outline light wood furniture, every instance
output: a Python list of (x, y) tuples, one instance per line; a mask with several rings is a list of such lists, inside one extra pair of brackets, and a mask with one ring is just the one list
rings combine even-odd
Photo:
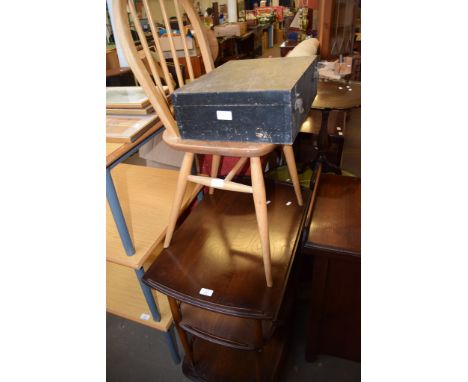
[(136, 87), (106, 87), (106, 108), (111, 109), (115, 108), (118, 109), (122, 108), (127, 109), (144, 108), (149, 106), (149, 101), (142, 88), (134, 86)]
[[(168, 247), (171, 241), (188, 181), (203, 184), (209, 183), (212, 188), (236, 191), (248, 192), (253, 194), (263, 255), (263, 261), (266, 283), (270, 288), (272, 284), (269, 234), (263, 174), (259, 157), (269, 153), (277, 146), (273, 144), (256, 144), (245, 142), (221, 142), (189, 140), (181, 139), (170, 105), (164, 94), (163, 88), (149, 46), (138, 19), (133, 1), (116, 0), (114, 8), (117, 34), (121, 42), (124, 53), (133, 72), (146, 93), (166, 129), (162, 137), (168, 145), (177, 150), (185, 152), (169, 221), (164, 247)], [(216, 156), (231, 156), (240, 157), (240, 161), (250, 160), (252, 172), (252, 187), (248, 188), (236, 185), (233, 181), (216, 178), (218, 160), (213, 161), (214, 165), (210, 177), (189, 176), (195, 154), (212, 154)], [(180, 31), (185, 30), (181, 15), (185, 12), (189, 19), (202, 56), (206, 73), (214, 69), (213, 59), (205, 32), (190, 0), (174, 0), (174, 5)], [(171, 94), (174, 90), (170, 78), (165, 57), (162, 52), (158, 34), (154, 27), (154, 20), (147, 0), (142, 0), (152, 32), (159, 62), (164, 73), (166, 83)], [(172, 58), (175, 64), (177, 85), (180, 87), (185, 85), (178, 56), (172, 36), (172, 30), (168, 17), (164, 0), (159, 0), (159, 5), (168, 35)], [(292, 146), (282, 146), (286, 158), (298, 204), (302, 205), (302, 198)], [(142, 61), (131, 36), (127, 6), (133, 20), (149, 65), (149, 71)], [(185, 38), (181, 42), (190, 80), (195, 78)], [(231, 180), (235, 175), (234, 171), (228, 175)]]
[(112, 170), (120, 163), (137, 151), (139, 147), (143, 145), (149, 140), (162, 131), (160, 121), (157, 119), (155, 125), (150, 128), (133, 142), (121, 143), (109, 143), (106, 149), (106, 196), (112, 215), (117, 227), (120, 239), (127, 256), (131, 256), (135, 254), (135, 249), (129, 231), (114, 183), (112, 175)]
[[(106, 308), (108, 312), (127, 319), (136, 322), (164, 332), (168, 332), (173, 321), (166, 296), (162, 295), (154, 290), (152, 292), (153, 297), (157, 305), (160, 316), (160, 321), (153, 320), (150, 310), (138, 280), (131, 268), (107, 261), (106, 266)], [(144, 268), (147, 269), (153, 260), (154, 255), (145, 262)], [(156, 248), (155, 253), (159, 252), (162, 248)]]
[(154, 113), (149, 115), (129, 115), (131, 114), (123, 115), (119, 114), (115, 115), (111, 114), (106, 114), (106, 142), (117, 143), (134, 142), (138, 137), (142, 135), (153, 125), (157, 122), (157, 117)]
[(161, 121), (158, 122), (133, 142), (121, 143), (106, 143), (106, 168), (112, 165), (129, 152), (136, 147), (142, 144), (142, 142), (155, 135), (162, 127)]
[[(106, 166), (107, 222), (106, 226), (107, 292), (107, 310), (111, 313), (143, 324), (163, 332), (173, 359), (176, 363), (180, 362), (171, 315), (166, 297), (157, 294), (141, 281), (145, 271), (162, 249), (162, 241), (167, 227), (169, 210), (178, 176), (178, 171), (151, 168), (122, 164), (123, 160), (134, 152), (142, 145), (161, 131), (161, 123), (158, 119), (157, 123), (135, 141), (130, 143), (106, 143)], [(198, 184), (187, 188), (180, 208), (184, 208), (189, 205), (201, 188)]]
[[(106, 232), (107, 236), (106, 257), (108, 261), (126, 266), (135, 269), (140, 269), (151, 253), (163, 239), (168, 225), (168, 219), (173, 195), (175, 191), (178, 177), (178, 171), (123, 164), (119, 164), (113, 171), (113, 178), (119, 199), (135, 248), (135, 255), (127, 256), (123, 247), (109, 207), (107, 205), (107, 218)], [(189, 184), (183, 197), (180, 210), (184, 210), (195, 197), (197, 193), (201, 190), (201, 186), (196, 184)]]
[[(106, 226), (106, 252), (107, 268), (106, 279), (107, 311), (114, 314), (164, 332), (172, 356), (176, 364), (180, 360), (174, 338), (171, 315), (166, 297), (159, 294), (147, 287), (141, 280), (145, 271), (162, 249), (162, 242), (168, 223), (168, 214), (178, 175), (177, 171), (151, 168), (147, 167), (123, 164), (119, 164), (112, 170), (112, 176), (118, 198), (135, 251), (130, 257), (122, 244), (121, 235), (117, 228), (109, 204), (107, 205)], [(201, 189), (199, 185), (188, 187), (184, 196), (181, 208), (185, 209)]]
[(147, 107), (142, 109), (126, 109), (120, 108), (110, 109), (106, 109), (106, 115), (147, 115), (155, 112), (152, 106), (151, 105)]

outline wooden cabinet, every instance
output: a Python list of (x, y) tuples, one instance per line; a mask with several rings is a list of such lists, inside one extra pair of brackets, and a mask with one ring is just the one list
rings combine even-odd
[(349, 359), (356, 361), (360, 361), (360, 215), (360, 179), (352, 177), (340, 176), (326, 174), (321, 176), (311, 222), (311, 227), (303, 252), (313, 257), (313, 272), (311, 290), (311, 303), (309, 311), (306, 356), (307, 361), (314, 361), (318, 354), (327, 354)]

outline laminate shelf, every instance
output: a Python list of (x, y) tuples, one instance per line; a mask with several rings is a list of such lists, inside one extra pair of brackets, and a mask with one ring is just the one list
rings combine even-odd
[[(161, 321), (154, 321), (143, 294), (138, 280), (133, 270), (125, 266), (106, 261), (106, 306), (108, 312), (118, 316), (144, 325), (162, 331), (167, 331), (170, 327), (173, 321), (168, 302), (167, 297), (154, 290), (152, 292), (161, 317)], [(153, 260), (153, 256), (162, 249), (162, 243), (153, 253), (145, 264), (146, 268)]]
[[(112, 176), (126, 222), (135, 247), (135, 255), (127, 256), (124, 249), (108, 204), (106, 208), (106, 227), (107, 231), (106, 252), (107, 261), (135, 269), (140, 269), (151, 253), (164, 238), (168, 223), (170, 210), (175, 192), (178, 175), (178, 171), (123, 164), (119, 164), (112, 171)], [(194, 199), (203, 186), (188, 182), (181, 209), (182, 212)]]

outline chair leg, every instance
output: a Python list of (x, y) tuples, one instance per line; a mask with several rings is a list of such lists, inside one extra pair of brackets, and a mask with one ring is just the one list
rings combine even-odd
[(303, 204), (302, 194), (297, 171), (295, 159), (293, 149), (291, 145), (283, 145), (283, 151), (287, 164), (289, 173), (293, 183), (294, 189), (299, 206), (302, 206)]
[(267, 286), (270, 287), (273, 285), (271, 271), (270, 242), (269, 239), (269, 232), (267, 214), (267, 209), (265, 187), (261, 162), (259, 156), (250, 158), (253, 195), (256, 214), (261, 243), (264, 267)]
[(180, 170), (177, 183), (176, 191), (170, 215), (168, 226), (164, 243), (164, 248), (167, 248), (170, 244), (172, 237), (177, 221), (182, 203), (183, 197), (185, 193), (186, 187), (188, 181), (187, 178), (190, 173), (194, 157), (194, 153), (186, 152)]
[[(220, 163), (221, 157), (220, 155), (212, 155), (211, 174), (209, 175), (213, 178), (217, 178)], [(215, 188), (211, 187), (209, 189), (209, 194), (212, 195), (214, 194), (214, 189)]]

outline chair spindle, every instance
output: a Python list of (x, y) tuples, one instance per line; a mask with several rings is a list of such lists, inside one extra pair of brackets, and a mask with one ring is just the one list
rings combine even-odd
[(174, 63), (178, 82), (180, 88), (184, 85), (183, 76), (181, 72), (179, 60), (177, 55), (173, 38), (172, 33), (172, 29), (169, 21), (164, 3), (164, 0), (159, 0), (160, 5), (163, 18), (169, 40), (170, 47)]
[(171, 94), (175, 91), (174, 87), (172, 75), (170, 73), (168, 68), (166, 59), (163, 53), (160, 43), (159, 35), (156, 29), (154, 20), (147, 0), (143, 0), (144, 7), (146, 12), (150, 27), (153, 37), (155, 43), (156, 49), (161, 66), (163, 71), (166, 84), (169, 88), (169, 93)]
[(135, 8), (133, 1), (130, 0), (128, 3), (130, 12), (132, 16), (134, 23), (135, 28), (139, 37), (141, 43), (146, 57), (151, 70), (151, 73), (162, 95), (166, 93), (165, 92), (158, 73), (156, 69), (153, 57), (149, 48), (147, 40), (139, 21)]
[(174, 1), (174, 2), (176, 13), (176, 15), (178, 23), (182, 41), (185, 57), (186, 64), (188, 69), (190, 80), (194, 80), (194, 74), (191, 59), (189, 53), (185, 34), (185, 30), (181, 16), (181, 14), (179, 4), (177, 0)]

